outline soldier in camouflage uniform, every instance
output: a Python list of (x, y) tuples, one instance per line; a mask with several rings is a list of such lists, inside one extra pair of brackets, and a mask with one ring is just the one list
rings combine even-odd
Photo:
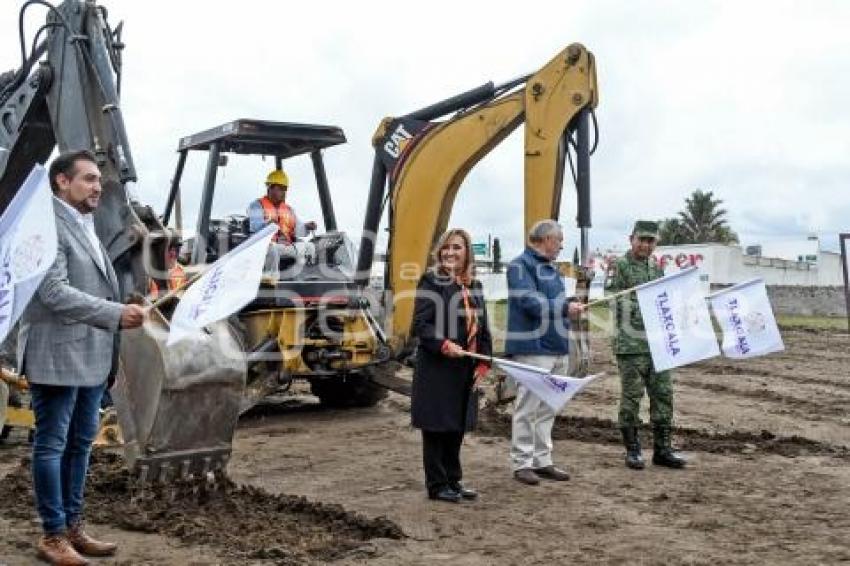
[[(671, 431), (673, 410), (671, 377), (669, 371), (656, 372), (653, 365), (635, 292), (618, 297), (612, 306), (615, 328), (613, 345), (621, 379), (621, 397), (618, 422), (621, 429), (626, 452), (625, 464), (631, 469), (644, 469), (638, 433), (640, 404), (645, 388), (650, 399), (650, 419), (653, 427), (654, 443), (653, 464), (674, 468), (683, 468), (686, 462), (671, 448)], [(606, 282), (606, 290), (611, 293), (627, 289), (663, 277), (663, 270), (650, 258), (658, 241), (658, 223), (650, 221), (636, 221), (630, 239), (631, 249), (610, 268)]]

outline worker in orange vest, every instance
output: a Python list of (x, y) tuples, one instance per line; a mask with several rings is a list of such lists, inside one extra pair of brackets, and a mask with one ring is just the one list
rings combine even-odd
[[(266, 179), (267, 194), (251, 203), (248, 208), (249, 230), (252, 234), (261, 230), (267, 225), (272, 223), (277, 224), (279, 229), (273, 239), (273, 243), (269, 247), (264, 267), (264, 274), (276, 280), (281, 278), (281, 260), (285, 257), (295, 261), (295, 272), (299, 267), (297, 260), (299, 253), (295, 238), (306, 236), (308, 231), (314, 231), (316, 227), (316, 222), (301, 223), (292, 207), (285, 202), (285, 198), (289, 183), (287, 174), (282, 169), (275, 169), (269, 173)], [(293, 269), (289, 268), (283, 278), (294, 276)]]
[(288, 177), (282, 169), (275, 169), (269, 173), (266, 179), (267, 194), (251, 203), (248, 208), (249, 228), (251, 233), (258, 232), (271, 222), (278, 225), (279, 231), (272, 240), (277, 243), (293, 243), (297, 237), (305, 237), (308, 231), (316, 230), (316, 223), (311, 221), (306, 223), (301, 223), (297, 217), (293, 208), (285, 202), (286, 193), (289, 185)]
[(148, 295), (150, 300), (156, 300), (159, 296), (161, 290), (165, 292), (174, 290), (184, 285), (186, 281), (186, 275), (183, 266), (178, 262), (179, 242), (172, 242), (169, 246), (166, 253), (166, 267), (168, 274), (166, 281), (166, 289), (160, 289), (156, 279), (150, 278)]

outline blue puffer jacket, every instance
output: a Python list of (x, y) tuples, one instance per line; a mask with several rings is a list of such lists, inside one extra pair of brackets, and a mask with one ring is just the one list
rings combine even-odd
[(507, 282), (509, 291), (507, 321), (508, 334), (505, 345), (506, 354), (563, 355), (568, 354), (568, 339), (569, 321), (565, 315), (567, 300), (563, 278), (554, 264), (531, 248), (527, 249), (510, 263), (507, 272)]

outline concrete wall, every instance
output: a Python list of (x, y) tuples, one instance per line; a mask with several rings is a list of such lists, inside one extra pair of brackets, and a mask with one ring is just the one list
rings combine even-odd
[(775, 313), (779, 314), (794, 315), (835, 316), (841, 317), (846, 316), (845, 300), (843, 287), (831, 286), (808, 287), (798, 286), (767, 286), (768, 294)]

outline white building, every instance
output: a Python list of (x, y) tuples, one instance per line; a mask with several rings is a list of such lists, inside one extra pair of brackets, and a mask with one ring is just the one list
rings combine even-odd
[(819, 239), (816, 235), (812, 235), (805, 239), (791, 239), (779, 240), (758, 244), (746, 246), (745, 251), (746, 255), (751, 255), (795, 261), (804, 261), (812, 263), (816, 263), (818, 259), (818, 255), (821, 250)]
[(658, 246), (655, 254), (658, 261), (666, 270), (696, 265), (707, 277), (711, 285), (729, 285), (757, 277), (762, 277), (767, 285), (813, 286), (843, 286), (840, 254), (816, 249), (815, 254), (803, 253), (803, 257), (814, 255), (814, 261), (808, 260), (801, 261), (771, 257), (764, 255), (745, 255), (740, 246), (730, 246), (718, 244), (693, 244), (677, 246)]

